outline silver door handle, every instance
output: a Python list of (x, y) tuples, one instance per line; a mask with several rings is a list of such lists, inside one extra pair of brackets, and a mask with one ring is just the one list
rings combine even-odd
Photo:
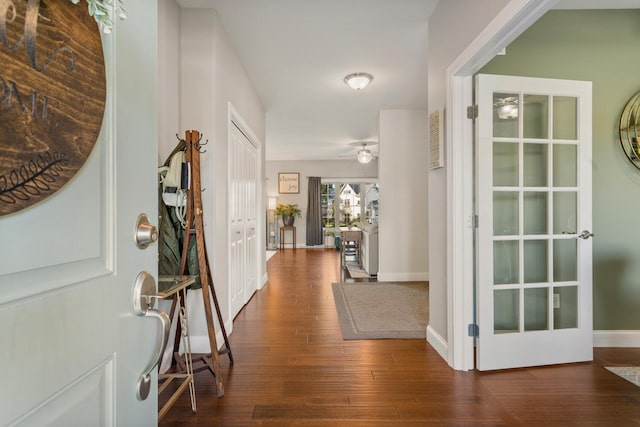
[(138, 400), (145, 400), (149, 395), (151, 384), (151, 373), (158, 363), (163, 353), (168, 341), (171, 323), (169, 317), (163, 312), (159, 310), (153, 309), (157, 295), (156, 283), (152, 276), (144, 271), (137, 276), (133, 291), (133, 310), (136, 315), (140, 316), (156, 318), (160, 320), (161, 326), (159, 333), (159, 343), (150, 362), (138, 379), (137, 384), (137, 396)]
[(587, 230), (583, 230), (579, 237), (586, 240), (587, 239), (594, 236), (594, 234)]

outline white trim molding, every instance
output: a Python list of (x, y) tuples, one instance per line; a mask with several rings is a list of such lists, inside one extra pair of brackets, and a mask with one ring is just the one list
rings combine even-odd
[(474, 304), (473, 275), (473, 230), (469, 223), (473, 212), (473, 177), (471, 173), (473, 162), (472, 152), (473, 144), (472, 122), (466, 119), (466, 107), (472, 103), (472, 76), (497, 53), (517, 37), (558, 1), (556, 0), (511, 0), (486, 28), (480, 33), (446, 70), (447, 97), (446, 110), (451, 114), (445, 114), (446, 126), (446, 143), (445, 152), (450, 153), (446, 159), (447, 175), (447, 211), (449, 219), (447, 226), (447, 317), (448, 353), (444, 356), (450, 366), (457, 370), (471, 370), (474, 365), (474, 338), (468, 337), (466, 324), (473, 323)]
[(429, 324), (426, 331), (426, 337), (427, 341), (445, 361), (447, 359), (449, 352), (448, 344), (446, 340), (441, 337)]
[(429, 272), (421, 272), (399, 273), (384, 273), (378, 272), (377, 279), (378, 281), (393, 282), (400, 282), (423, 281), (429, 281)]
[(593, 342), (594, 347), (640, 347), (640, 330), (595, 330), (593, 333)]

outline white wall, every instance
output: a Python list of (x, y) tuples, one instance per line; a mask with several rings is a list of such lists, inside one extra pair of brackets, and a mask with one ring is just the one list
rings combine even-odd
[(379, 169), (380, 201), (379, 244), (379, 266), (378, 279), (382, 281), (398, 281), (429, 280), (428, 259), (428, 244), (427, 173), (428, 121), (427, 112), (423, 110), (382, 110), (380, 114), (379, 137)]
[[(430, 112), (445, 106), (447, 102), (447, 90), (446, 70), (510, 0), (449, 0), (439, 2), (430, 19), (429, 25), (428, 46), (428, 104)], [(447, 338), (447, 233), (447, 199), (446, 176), (449, 160), (445, 151), (445, 168), (430, 170), (428, 188), (429, 242), (430, 252), (429, 265), (430, 287), (429, 328), (445, 342)]]
[[(301, 248), (306, 242), (306, 217), (308, 197), (308, 177), (335, 178), (353, 178), (353, 183), (362, 178), (378, 178), (378, 167), (377, 160), (373, 159), (369, 164), (363, 165), (354, 160), (295, 161), (275, 160), (267, 161), (265, 167), (265, 180), (266, 196), (271, 197), (277, 197), (278, 203), (287, 204), (297, 204), (302, 210), (302, 218), (297, 218), (295, 223), (297, 239), (296, 246)], [(300, 194), (278, 194), (278, 174), (283, 172), (300, 172)], [(287, 234), (287, 242), (290, 242), (290, 238)]]
[[(216, 12), (212, 9), (181, 9), (181, 130), (194, 129), (204, 134), (203, 141), (208, 140), (208, 145), (203, 148), (208, 151), (201, 156), (203, 196), (203, 209), (205, 213), (205, 232), (213, 277), (217, 294), (228, 330), (232, 329), (228, 306), (229, 296), (229, 254), (230, 240), (228, 234), (228, 145), (229, 119), (228, 102), (232, 104), (257, 137), (260, 144), (265, 140), (265, 113), (251, 84), (220, 23)], [(264, 212), (260, 211), (258, 221), (257, 245), (261, 249), (261, 269), (258, 273), (258, 278), (262, 278), (266, 269), (264, 251)], [(260, 160), (260, 177), (264, 166), (264, 149), (260, 146), (258, 153)], [(261, 185), (258, 191), (259, 199), (263, 200), (263, 189)]]
[[(259, 176), (264, 176), (265, 113), (257, 96), (213, 9), (201, 9), (179, 8), (174, 0), (159, 1), (159, 30), (160, 92), (162, 97), (160, 107), (160, 128), (163, 135), (159, 138), (160, 150), (159, 158), (163, 161), (177, 143), (176, 133), (183, 138), (186, 130), (198, 130), (203, 136), (203, 143), (208, 141), (201, 156), (201, 174), (205, 231), (209, 260), (218, 299), (228, 334), (232, 329), (232, 320), (229, 314), (229, 297), (228, 278), (229, 252), (227, 191), (228, 185), (228, 144), (229, 102), (258, 138)], [(258, 210), (258, 246), (261, 250), (258, 280), (266, 278), (265, 245), (264, 231), (265, 211)], [(263, 182), (259, 182), (258, 195), (259, 201), (264, 199)], [(192, 325), (192, 331), (197, 334), (196, 326)]]

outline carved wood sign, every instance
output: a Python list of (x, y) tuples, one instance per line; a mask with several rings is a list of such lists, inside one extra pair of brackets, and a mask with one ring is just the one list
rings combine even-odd
[(104, 114), (106, 91), (105, 68), (99, 27), (83, 5), (74, 5), (70, 0), (0, 0), (0, 215), (16, 212), (43, 200), (58, 190), (78, 172), (90, 154), (100, 132)]

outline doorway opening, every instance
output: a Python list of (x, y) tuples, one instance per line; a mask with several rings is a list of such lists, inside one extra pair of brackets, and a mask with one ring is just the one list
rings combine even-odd
[(323, 231), (325, 248), (334, 248), (340, 252), (341, 275), (346, 278), (356, 278), (367, 279), (377, 276), (378, 270), (378, 233), (379, 211), (379, 186), (377, 180), (364, 180), (350, 179), (348, 180), (323, 180), (321, 188), (321, 202)]

